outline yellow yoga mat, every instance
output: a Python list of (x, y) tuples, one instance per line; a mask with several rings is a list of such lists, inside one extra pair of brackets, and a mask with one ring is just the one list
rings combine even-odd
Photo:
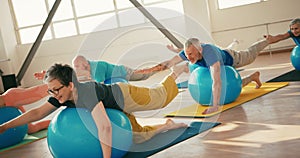
[(270, 82), (266, 83), (263, 83), (261, 87), (259, 89), (255, 89), (255, 85), (256, 84), (252, 83), (244, 87), (243, 88), (241, 93), (239, 97), (233, 102), (229, 104), (224, 105), (219, 111), (209, 114), (202, 114), (208, 107), (209, 106), (204, 106), (200, 104), (194, 104), (185, 108), (175, 111), (166, 115), (168, 117), (191, 117), (195, 118), (210, 117), (217, 114), (229, 109), (230, 109), (248, 101), (252, 100), (256, 98), (271, 92), (286, 86), (290, 83), (288, 82)]

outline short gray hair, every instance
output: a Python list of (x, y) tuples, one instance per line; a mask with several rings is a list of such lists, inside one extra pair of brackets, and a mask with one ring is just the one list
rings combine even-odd
[(300, 18), (295, 18), (297, 19), (293, 19), (290, 23), (290, 26), (298, 23), (299, 25), (300, 23)]
[(186, 41), (185, 46), (185, 48), (187, 48), (191, 46), (192, 45), (196, 45), (200, 43), (198, 42), (200, 42), (198, 38), (190, 38)]
[(65, 65), (57, 63), (56, 63), (49, 68), (46, 73), (43, 81), (47, 84), (48, 83), (55, 79), (56, 79), (62, 84), (66, 86), (68, 86), (70, 82), (74, 82), (72, 83), (77, 84), (79, 83), (77, 78), (75, 72), (72, 67), (66, 64)]

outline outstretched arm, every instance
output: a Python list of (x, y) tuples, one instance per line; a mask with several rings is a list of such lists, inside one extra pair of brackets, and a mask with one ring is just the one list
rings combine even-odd
[(0, 96), (0, 107), (5, 106), (3, 105), (10, 106), (16, 106), (14, 107), (30, 104), (39, 100), (47, 96), (48, 95), (47, 90), (48, 90), (48, 86), (46, 84), (42, 84), (40, 85), (39, 85), (27, 88), (11, 88), (5, 92), (5, 93)]
[(287, 32), (283, 34), (274, 35), (276, 36), (268, 35), (264, 35), (264, 39), (265, 37), (266, 39), (269, 43), (269, 44), (276, 43), (283, 40), (288, 39), (290, 36), (291, 35)]
[(171, 51), (175, 53), (180, 53), (182, 50), (182, 48), (176, 48), (171, 44), (166, 46), (168, 47), (167, 48)]
[(21, 115), (11, 120), (0, 125), (0, 133), (2, 133), (6, 131), (8, 129), (12, 128), (26, 124), (36, 121), (37, 121), (45, 117), (55, 110), (58, 109), (48, 102), (47, 102), (41, 106), (37, 108), (33, 109), (32, 109)]
[(172, 58), (168, 60), (156, 65), (156, 66), (149, 68), (137, 70), (135, 70), (135, 73), (141, 73), (141, 74), (145, 73), (149, 73), (153, 72), (162, 71), (167, 69), (183, 61), (183, 59), (178, 55), (177, 55)]
[(106, 158), (110, 158), (111, 156), (112, 137), (112, 127), (109, 119), (106, 113), (103, 103), (100, 101), (95, 107), (92, 111), (92, 116), (98, 129), (98, 137), (101, 144), (101, 146), (103, 153), (103, 157)]
[[(76, 73), (77, 76), (79, 81), (82, 82), (93, 80), (90, 78), (90, 72), (86, 70), (77, 70)], [(46, 71), (42, 70), (44, 71), (34, 73), (34, 77), (38, 80), (43, 80), (44, 77), (46, 73)]]

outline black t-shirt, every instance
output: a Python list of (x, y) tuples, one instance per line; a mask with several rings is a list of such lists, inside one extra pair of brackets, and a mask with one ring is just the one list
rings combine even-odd
[(61, 104), (56, 98), (52, 97), (51, 96), (48, 100), (49, 103), (58, 108), (62, 106), (66, 106), (70, 108), (85, 108), (91, 111), (94, 109), (95, 105), (102, 101), (103, 104), (105, 108), (110, 108), (119, 110), (123, 111), (122, 110), (124, 106), (124, 98), (122, 92), (120, 88), (117, 84), (107, 85), (101, 83), (91, 82), (87, 82), (83, 83), (79, 83), (76, 87), (78, 93), (77, 98), (75, 102), (75, 105), (74, 103), (70, 101), (65, 101), (67, 102)]

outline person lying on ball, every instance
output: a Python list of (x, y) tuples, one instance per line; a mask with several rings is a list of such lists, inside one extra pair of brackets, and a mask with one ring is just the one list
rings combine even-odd
[[(123, 65), (117, 65), (113, 64), (103, 61), (98, 60), (98, 61), (87, 60), (83, 55), (78, 55), (73, 58), (72, 63), (80, 80), (81, 81), (90, 80), (94, 80), (98, 82), (103, 82), (108, 79), (112, 77), (120, 77), (125, 79), (129, 81), (133, 81), (146, 80), (157, 72), (152, 72), (143, 74), (135, 73), (133, 69)], [(0, 107), (11, 106), (19, 108), (23, 113), (26, 112), (25, 108), (22, 106), (26, 105), (31, 104), (40, 100), (48, 95), (47, 90), (48, 88), (46, 84), (42, 84), (28, 88), (23, 88), (19, 87), (15, 88), (11, 88), (1, 95), (0, 96)], [(42, 121), (28, 124), (28, 134), (31, 134), (47, 128), (51, 120), (44, 120)], [(35, 78), (40, 80), (44, 78), (45, 71), (41, 71), (43, 72), (38, 72), (34, 74)]]
[[(147, 73), (136, 73), (134, 69), (124, 65), (120, 65), (112, 64), (102, 60), (90, 60), (85, 57), (82, 55), (77, 55), (73, 58), (72, 63), (72, 65), (77, 74), (78, 79), (81, 81), (95, 80), (97, 82), (103, 82), (108, 79), (113, 78), (123, 78), (127, 80), (128, 81), (139, 81), (148, 79), (150, 77), (160, 71), (154, 71)], [(38, 73), (38, 72), (34, 74), (37, 79), (43, 79), (45, 74), (45, 71), (43, 71)]]
[[(188, 68), (186, 64), (180, 66), (174, 67), (171, 73), (159, 84), (155, 87), (148, 88), (136, 86), (124, 83), (119, 83), (110, 85), (106, 85), (98, 82), (79, 82), (73, 69), (69, 65), (55, 64), (47, 70), (44, 80), (48, 87), (48, 91), (51, 96), (48, 101), (39, 107), (30, 110), (16, 118), (0, 125), (0, 133), (1, 133), (8, 129), (42, 119), (62, 106), (77, 108), (85, 108), (91, 111), (91, 114), (99, 131), (98, 135), (103, 153), (103, 157), (111, 157), (112, 128), (108, 117), (105, 111), (105, 108), (111, 108), (123, 111), (130, 116), (132, 112), (159, 109), (164, 107), (170, 103), (175, 98), (178, 93), (178, 89), (175, 81), (179, 75), (184, 72), (188, 72)], [(165, 124), (154, 126), (148, 131), (144, 132), (139, 130), (135, 123), (129, 118), (132, 124), (133, 134), (137, 131), (143, 133), (142, 139), (148, 140), (156, 134), (167, 130), (185, 127), (188, 125), (182, 123), (175, 123), (169, 119)]]
[[(219, 110), (219, 105), (221, 105), (220, 100), (221, 87), (220, 70), (222, 65), (232, 66), (236, 68), (241, 67), (247, 65), (251, 63), (255, 60), (259, 53), (261, 51), (267, 46), (271, 43), (271, 38), (264, 39), (253, 44), (246, 50), (238, 51), (231, 49), (225, 49), (223, 50), (215, 45), (202, 43), (196, 38), (191, 38), (186, 41), (185, 46), (185, 50), (181, 51), (178, 55), (153, 67), (147, 69), (137, 70), (136, 73), (148, 73), (154, 70), (155, 71), (160, 70), (164, 70), (173, 66), (183, 61), (187, 60), (192, 64), (196, 64), (199, 66), (208, 67), (210, 70), (212, 78), (214, 84), (212, 85), (213, 93), (213, 105), (209, 108), (202, 113), (207, 114), (215, 112)], [(259, 72), (256, 72), (256, 75), (252, 76), (251, 81), (256, 81), (258, 89), (261, 85), (259, 78)]]

